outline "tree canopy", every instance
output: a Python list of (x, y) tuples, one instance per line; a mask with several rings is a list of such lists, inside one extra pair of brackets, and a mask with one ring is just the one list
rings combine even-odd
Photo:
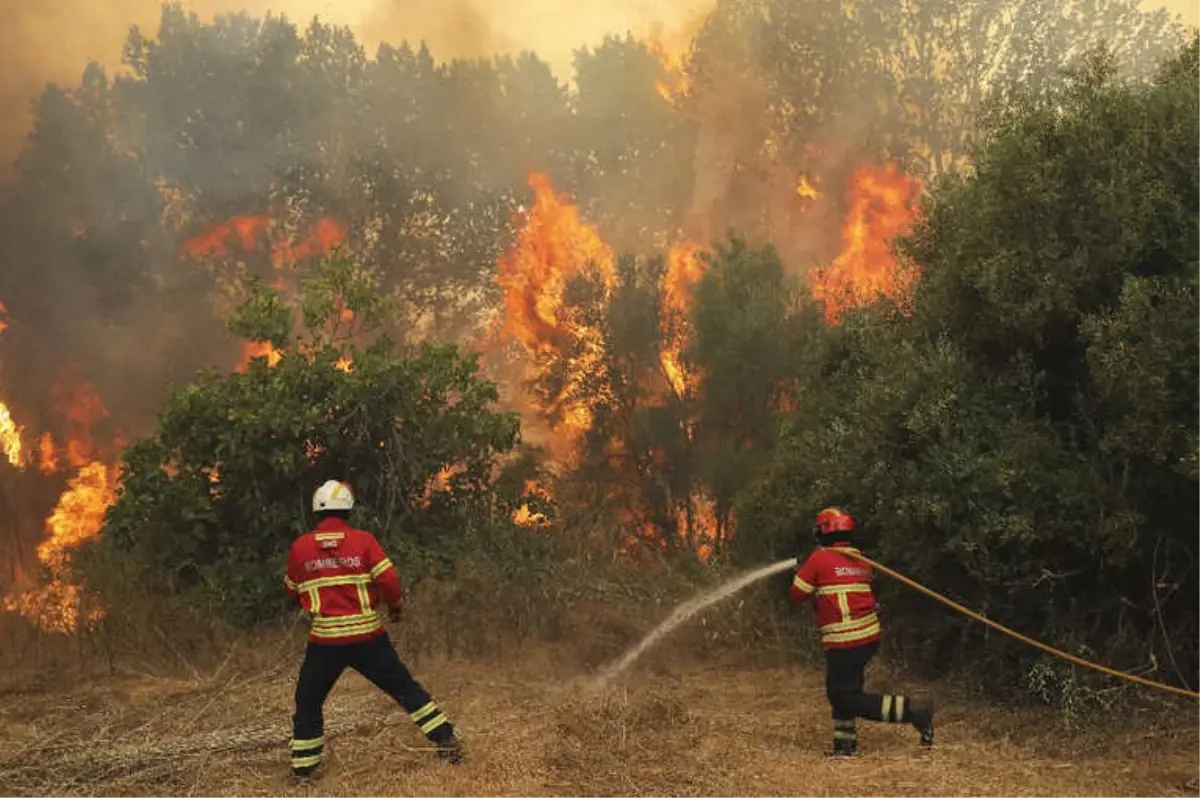
[[(871, 548), (888, 563), (1018, 628), (1036, 629), (1069, 649), (1092, 650), (1130, 667), (1157, 662), (1165, 677), (1187, 681), (1196, 668), (1197, 440), (1200, 367), (1196, 353), (1198, 173), (1197, 45), (1195, 41), (1145, 85), (1122, 83), (1103, 54), (1092, 58), (1050, 96), (1029, 92), (991, 120), (970, 177), (946, 178), (930, 194), (921, 222), (901, 248), (921, 269), (910, 316), (883, 305), (852, 314), (841, 327), (810, 325), (801, 338), (799, 409), (786, 421), (769, 474), (745, 508), (744, 524), (763, 533), (736, 538), (748, 556), (760, 556), (769, 540), (786, 547), (796, 516), (815, 506), (843, 502), (859, 516)], [(1007, 656), (1016, 653), (1002, 644), (980, 645), (981, 630), (936, 612), (917, 611), (925, 600), (901, 593), (894, 604), (908, 653), (948, 665), (966, 643)]]

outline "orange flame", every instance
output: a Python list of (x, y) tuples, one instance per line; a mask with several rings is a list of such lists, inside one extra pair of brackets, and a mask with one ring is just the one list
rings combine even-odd
[(827, 321), (835, 325), (847, 309), (865, 304), (881, 295), (900, 300), (907, 298), (916, 275), (914, 269), (901, 269), (892, 249), (893, 239), (908, 232), (916, 218), (915, 199), (920, 186), (919, 180), (899, 172), (893, 163), (882, 168), (864, 167), (857, 170), (853, 178), (850, 207), (842, 230), (843, 248), (831, 266), (816, 273), (812, 280), (813, 297), (824, 303)]
[[(718, 528), (715, 503), (702, 494), (697, 493), (689, 497), (692, 529), (691, 540), (698, 558), (707, 564), (716, 548), (716, 532)], [(687, 514), (681, 512), (678, 517), (678, 535), (685, 540), (689, 538), (687, 526), (688, 519)]]
[(615, 261), (611, 249), (604, 243), (595, 227), (581, 220), (578, 207), (556, 194), (547, 176), (536, 172), (527, 177), (535, 193), (533, 205), (521, 221), (513, 246), (499, 259), (497, 281), (503, 291), (506, 313), (502, 336), (515, 338), (536, 361), (570, 351), (572, 356), (569, 379), (545, 409), (562, 419), (555, 447), (565, 459), (579, 437), (592, 425), (592, 415), (585, 379), (601, 366), (605, 351), (602, 333), (565, 304), (565, 290), (572, 279), (588, 273), (599, 280), (605, 291), (610, 293), (616, 281)]
[[(512, 514), (512, 521), (517, 525), (530, 528), (541, 527), (549, 524), (549, 520), (543, 513), (532, 511), (527, 503), (522, 503)], [(534, 480), (526, 480), (524, 484), (524, 491), (525, 495), (535, 494), (548, 499), (550, 494)]]
[(242, 344), (242, 358), (235, 370), (243, 373), (254, 358), (265, 357), (270, 368), (276, 366), (283, 357), (283, 353), (270, 342), (258, 342), (253, 341)]
[(48, 432), (42, 434), (39, 440), (39, 468), (43, 474), (50, 474), (56, 472), (59, 467), (59, 462), (57, 448), (52, 436)]
[(248, 252), (256, 250), (260, 239), (266, 236), (271, 226), (271, 220), (264, 216), (243, 215), (234, 218), (184, 242), (183, 249), (190, 254), (199, 257), (208, 257), (228, 255), (231, 251), (230, 242), (235, 242), (242, 251)]
[[(93, 438), (92, 431), (95, 424), (109, 416), (109, 412), (92, 385), (86, 381), (77, 381), (69, 392), (63, 388), (61, 382), (54, 387), (54, 405), (65, 416), (67, 433), (66, 458), (69, 465), (74, 468), (81, 468), (89, 464), (97, 455), (97, 447)], [(43, 452), (47, 444), (43, 443)]]
[(0, 402), (0, 448), (11, 465), (19, 468), (23, 466), (22, 428), (13, 420), (9, 408), (4, 403)]
[(813, 186), (806, 177), (802, 176), (799, 181), (796, 188), (796, 193), (799, 197), (814, 200), (819, 198), (820, 194), (817, 188)]
[[(70, 572), (70, 552), (102, 531), (106, 510), (115, 499), (117, 469), (97, 460), (98, 448), (93, 438), (92, 425), (110, 415), (91, 383), (79, 381), (68, 392), (59, 383), (54, 390), (54, 404), (65, 415), (68, 440), (65, 448), (67, 462), (78, 471), (69, 481), (66, 489), (45, 524), (46, 538), (37, 548), (37, 556), (50, 575), (50, 582), (5, 599), (5, 608), (19, 612), (49, 631), (72, 632), (79, 626), (83, 588), (72, 579)], [(47, 432), (39, 438), (40, 469), (51, 474), (59, 468), (58, 450), (52, 437)], [(88, 612), (87, 619), (94, 622), (103, 616), (103, 609), (98, 607)]]
[(423, 494), (418, 503), (422, 508), (428, 508), (435, 494), (448, 492), (451, 488), (451, 479), (457, 474), (463, 472), (463, 467), (457, 463), (443, 467), (431, 477), (425, 486)]
[(662, 322), (663, 341), (660, 361), (671, 385), (677, 396), (682, 397), (691, 393), (696, 383), (696, 375), (687, 373), (682, 361), (682, 353), (686, 343), (686, 318), (692, 301), (691, 290), (702, 276), (707, 264), (702, 258), (703, 248), (691, 242), (686, 242), (669, 248), (667, 259), (667, 270), (663, 279)]
[[(37, 547), (38, 558), (51, 574), (51, 581), (47, 584), (5, 600), (6, 609), (19, 612), (48, 631), (73, 632), (78, 628), (81, 610), (82, 587), (69, 579), (69, 552), (97, 534), (102, 530), (106, 509), (115, 499), (115, 470), (99, 462), (92, 462), (82, 468), (71, 481), (46, 523), (47, 538)], [(96, 621), (103, 617), (103, 608), (95, 607), (87, 614), (88, 621)]]
[(197, 257), (218, 257), (230, 255), (235, 247), (244, 252), (258, 251), (264, 241), (272, 255), (272, 261), (277, 269), (298, 261), (326, 255), (344, 242), (347, 231), (343, 223), (327, 217), (320, 217), (305, 235), (295, 242), (290, 241), (270, 217), (261, 215), (242, 215), (233, 218), (187, 240), (183, 245), (184, 252)]
[(657, 39), (651, 39), (648, 44), (649, 51), (659, 60), (662, 70), (662, 77), (654, 83), (656, 91), (663, 99), (673, 103), (688, 90), (689, 81), (681, 58), (668, 52), (662, 42)]
[[(11, 465), (20, 468), (24, 466), (22, 435), (23, 429), (15, 422), (7, 405), (0, 401), (0, 446)], [(7, 312), (4, 304), (0, 301), (0, 334), (8, 327), (7, 323), (4, 319)]]
[(531, 350), (548, 352), (573, 332), (570, 319), (564, 318), (563, 298), (568, 282), (591, 267), (610, 288), (616, 280), (613, 253), (603, 241), (595, 227), (581, 220), (577, 207), (556, 194), (547, 176), (536, 172), (527, 176), (528, 183), (535, 192), (534, 202), (518, 232), (514, 246), (500, 259), (497, 281), (505, 293), (505, 303), (508, 313), (505, 332), (515, 337)]
[[(693, 302), (693, 289), (702, 277), (708, 264), (703, 257), (705, 250), (697, 244), (688, 242), (672, 247), (668, 252), (666, 273), (663, 280), (662, 335), (661, 363), (675, 394), (681, 399), (694, 393), (700, 381), (700, 374), (689, 371), (683, 362), (682, 355), (691, 331), (688, 315)], [(680, 539), (689, 543), (702, 561), (707, 562), (715, 548), (716, 516), (711, 503), (698, 491), (686, 497), (687, 506), (677, 508), (676, 533)], [(694, 425), (692, 419), (680, 419), (681, 426), (688, 439), (692, 439)], [(643, 537), (655, 537), (650, 529), (643, 531)]]
[[(708, 563), (717, 548), (717, 518), (714, 503), (701, 492), (697, 491), (687, 498), (687, 504), (676, 507), (675, 530), (676, 542), (691, 550), (701, 562)], [(619, 554), (629, 557), (637, 557), (647, 546), (660, 551), (667, 550), (672, 541), (665, 537), (654, 524), (639, 520), (636, 513), (627, 509), (619, 513), (622, 523), (634, 530), (633, 534), (621, 540), (617, 549)], [(689, 533), (689, 511), (691, 528)]]
[(278, 263), (290, 263), (325, 256), (344, 243), (347, 233), (347, 228), (342, 222), (326, 217), (320, 217), (305, 237), (292, 247), (282, 241), (278, 247)]

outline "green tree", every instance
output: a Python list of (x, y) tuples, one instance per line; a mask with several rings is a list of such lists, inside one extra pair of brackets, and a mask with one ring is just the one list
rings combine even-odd
[[(231, 327), (250, 338), (283, 347), (283, 356), (274, 367), (258, 357), (245, 373), (223, 375), (211, 370), (172, 392), (159, 415), (156, 433), (123, 451), (121, 483), (100, 541), (83, 559), (89, 585), (112, 588), (112, 566), (116, 561), (167, 595), (178, 595), (244, 626), (272, 618), (280, 606), (279, 578), (290, 540), (310, 526), (308, 499), (314, 487), (330, 477), (350, 481), (359, 497), (354, 521), (374, 531), (410, 576), (448, 571), (460, 556), (511, 549), (535, 556), (539, 547), (509, 519), (516, 504), (491, 494), (500, 456), (514, 448), (520, 433), (514, 416), (492, 411), (497, 389), (478, 377), (476, 363), (452, 346), (425, 346), (411, 356), (401, 356), (385, 335), (360, 348), (337, 333), (341, 308), (351, 309), (369, 334), (386, 309), (375, 290), (374, 276), (349, 261), (333, 259), (305, 284), (300, 305), (305, 331), (292, 337), (293, 311), (272, 290), (257, 282), (249, 285), (249, 297), (230, 320)], [(510, 557), (502, 567), (520, 568)], [(352, 358), (348, 372), (338, 361)]]
[(731, 515), (741, 492), (757, 478), (763, 466), (770, 461), (777, 434), (776, 424), (784, 397), (793, 388), (790, 378), (794, 363), (790, 355), (797, 318), (793, 313), (796, 286), (785, 276), (783, 265), (772, 246), (753, 249), (736, 237), (710, 255), (711, 264), (696, 288), (691, 314), (694, 331), (688, 351), (688, 364), (702, 375), (695, 403), (693, 460), (698, 482), (714, 503), (717, 542), (723, 543), (731, 525)]
[[(900, 249), (922, 267), (911, 317), (882, 302), (851, 315), (837, 328), (808, 327), (799, 358), (800, 410), (787, 422), (770, 475), (744, 505), (744, 522), (766, 537), (744, 541), (746, 556), (786, 550), (790, 533), (822, 505), (844, 503), (861, 519), (867, 546), (892, 566), (1007, 623), (1069, 650), (1084, 651), (1122, 668), (1158, 663), (1160, 677), (1192, 682), (1197, 664), (1196, 591), (1197, 399), (1196, 309), (1198, 153), (1196, 40), (1150, 82), (1118, 81), (1112, 58), (1096, 53), (1050, 94), (1033, 88), (992, 120), (973, 175), (940, 181), (927, 202), (920, 225)], [(1012, 675), (1031, 665), (1033, 653), (959, 618), (927, 611), (923, 599), (901, 591), (891, 603), (897, 648), (938, 667), (970, 663)]]

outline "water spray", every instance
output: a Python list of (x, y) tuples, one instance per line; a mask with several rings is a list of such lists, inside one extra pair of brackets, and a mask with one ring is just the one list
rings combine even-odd
[(602, 671), (595, 681), (596, 686), (602, 686), (625, 670), (647, 650), (674, 629), (699, 612), (739, 591), (748, 585), (797, 566), (797, 559), (793, 557), (757, 569), (743, 574), (710, 591), (703, 593), (679, 606), (673, 613), (650, 632), (634, 647), (626, 652), (620, 659)]
[[(1075, 656), (1015, 631), (965, 607), (852, 549), (846, 549), (845, 554), (948, 606), (963, 615), (997, 630), (1019, 641), (1051, 655), (1104, 674), (1183, 697), (1200, 700), (1200, 695), (1197, 691), (1150, 680), (1130, 673), (1115, 670)], [(679, 606), (675, 611), (618, 660), (603, 671), (594, 681), (594, 686), (601, 687), (625, 670), (647, 650), (677, 626), (707, 607), (732, 595), (750, 584), (798, 565), (797, 558), (789, 558), (744, 574), (711, 591), (700, 595)]]

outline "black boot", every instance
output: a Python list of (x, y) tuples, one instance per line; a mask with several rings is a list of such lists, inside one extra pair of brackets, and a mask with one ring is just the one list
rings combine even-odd
[(855, 755), (857, 751), (857, 741), (856, 722), (852, 720), (834, 720), (833, 749), (825, 755), (835, 757), (850, 757)]
[(451, 734), (447, 739), (440, 740), (436, 743), (437, 749), (437, 757), (455, 765), (462, 764), (464, 760), (464, 749), (462, 743), (455, 735)]
[(925, 747), (932, 747), (934, 740), (934, 707), (932, 701), (918, 699), (911, 702), (908, 712), (909, 723), (920, 732), (920, 746)]

